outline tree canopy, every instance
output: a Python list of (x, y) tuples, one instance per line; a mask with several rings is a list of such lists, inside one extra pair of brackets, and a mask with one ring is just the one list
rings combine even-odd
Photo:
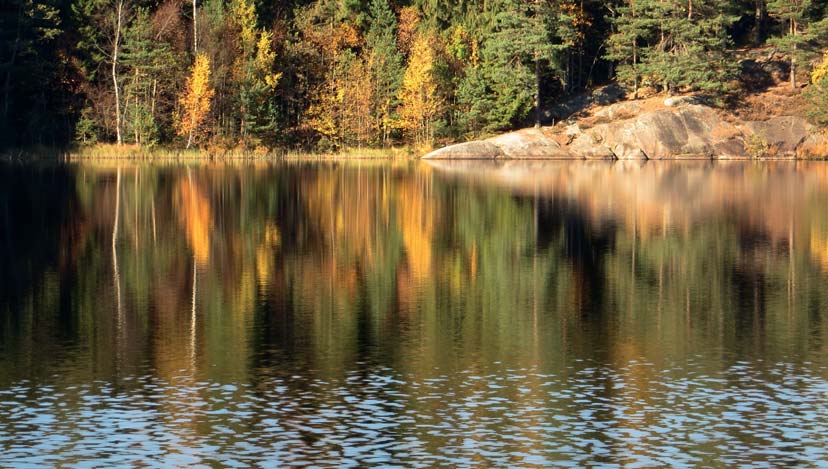
[[(298, 0), (264, 3), (251, 0), (205, 0), (198, 2), (131, 0), (9, 0), (0, 10), (0, 146), (61, 145), (106, 142), (142, 145), (203, 145), (219, 148), (296, 148), (305, 150), (407, 144), (429, 145), (527, 125), (550, 123), (546, 110), (591, 86), (617, 81), (626, 86), (634, 99), (643, 87), (663, 93), (702, 92), (717, 98), (739, 91), (740, 50), (760, 46), (785, 64), (792, 88), (811, 83), (810, 74), (828, 44), (828, 0), (471, 0), (460, 2), (437, 0)], [(191, 86), (202, 55), (210, 106), (200, 106), (195, 140), (179, 138), (186, 115), (192, 115)]]

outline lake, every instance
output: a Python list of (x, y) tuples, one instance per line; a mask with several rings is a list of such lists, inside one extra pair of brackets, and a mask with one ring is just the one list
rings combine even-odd
[(648, 163), (560, 162), (463, 163), (389, 162), (138, 165), (113, 161), (82, 164), (0, 164), (0, 466), (128, 467), (137, 466), (306, 466), (507, 467), (813, 465), (828, 461), (828, 164), (815, 162), (652, 162)]

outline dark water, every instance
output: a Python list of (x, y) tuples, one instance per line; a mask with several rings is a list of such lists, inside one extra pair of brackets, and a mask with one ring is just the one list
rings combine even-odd
[(128, 467), (135, 466), (411, 466), (420, 467), (651, 466), (819, 465), (828, 459), (828, 167), (821, 163), (651, 163), (647, 164), (521, 163), (506, 165), (354, 162), (349, 164), (142, 166), (0, 166), (0, 466)]

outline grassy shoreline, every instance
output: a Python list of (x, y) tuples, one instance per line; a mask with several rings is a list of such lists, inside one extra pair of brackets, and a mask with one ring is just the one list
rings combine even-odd
[(410, 147), (374, 148), (350, 148), (335, 152), (318, 153), (276, 149), (264, 151), (240, 150), (236, 149), (218, 152), (195, 149), (187, 149), (160, 147), (149, 148), (132, 145), (120, 145), (107, 144), (75, 148), (65, 152), (63, 159), (67, 161), (77, 161), (101, 159), (162, 160), (188, 161), (195, 160), (199, 161), (210, 160), (214, 161), (231, 160), (258, 161), (295, 160), (341, 160), (364, 159), (400, 160), (411, 160), (416, 159), (423, 154)]
[(27, 149), (11, 149), (0, 153), (0, 161), (24, 161), (53, 160), (69, 162), (104, 160), (121, 160), (150, 162), (155, 161), (185, 162), (192, 161), (328, 161), (351, 160), (381, 160), (406, 161), (415, 160), (429, 151), (416, 149), (408, 146), (385, 148), (350, 148), (335, 152), (307, 152), (279, 149), (264, 151), (243, 150), (211, 151), (196, 149), (186, 149), (166, 147), (143, 147), (135, 145), (98, 144), (64, 149), (48, 147), (35, 147)]

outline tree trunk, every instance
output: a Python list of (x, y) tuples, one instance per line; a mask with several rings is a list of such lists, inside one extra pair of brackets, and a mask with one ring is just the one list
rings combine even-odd
[[(796, 73), (796, 69), (797, 65), (796, 56), (798, 48), (795, 42), (791, 53), (790, 64), (790, 80), (792, 89), (797, 89)], [(796, 20), (792, 18), (791, 21), (791, 33), (794, 38), (797, 36), (797, 25)]]
[(542, 83), (541, 76), (541, 72), (539, 54), (535, 51), (535, 79), (536, 83), (535, 98), (535, 127), (540, 129), (541, 125), (542, 116), (541, 101), (541, 87)]
[(633, 66), (634, 84), (633, 99), (638, 100), (639, 82), (639, 77), (637, 71), (638, 53), (637, 44), (634, 38), (633, 40), (633, 45), (632, 49), (633, 51), (633, 55), (632, 62)]
[(197, 4), (197, 0), (192, 0), (193, 16), (193, 52), (195, 56), (198, 51), (198, 45), (197, 22), (197, 10), (196, 8)]
[(113, 46), (112, 63), (112, 67), (111, 71), (115, 96), (116, 131), (117, 144), (120, 145), (123, 143), (121, 127), (120, 91), (119, 89), (117, 71), (120, 40), (122, 26), (123, 6), (123, 0), (118, 0), (116, 9), (115, 34), (115, 38)]
[(766, 11), (765, 0), (755, 0), (755, 21), (753, 42), (755, 47), (758, 47), (762, 42), (764, 38), (764, 28), (766, 17)]

